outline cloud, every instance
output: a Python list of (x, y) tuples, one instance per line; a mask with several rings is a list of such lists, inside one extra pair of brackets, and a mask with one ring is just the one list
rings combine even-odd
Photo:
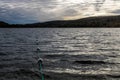
[(54, 20), (69, 19), (75, 19), (85, 17), (101, 15), (115, 14), (120, 14), (120, 9), (119, 11), (120, 5), (120, 1), (118, 0), (0, 0), (0, 19), (1, 21), (5, 21), (11, 23), (30, 23), (41, 22)]
[(113, 11), (110, 13), (119, 14), (120, 14), (120, 9), (118, 9)]
[(3, 0), (1, 1), (0, 2), (1, 4), (0, 5), (1, 9), (0, 7), (0, 20), (1, 20), (11, 23), (29, 23), (40, 22), (54, 19), (55, 18), (57, 17), (55, 16), (54, 15), (52, 11), (57, 5), (55, 5), (55, 0), (53, 3), (53, 0), (45, 0), (47, 1), (43, 0), (40, 1), (36, 0), (13, 0), (9, 1), (7, 0)]

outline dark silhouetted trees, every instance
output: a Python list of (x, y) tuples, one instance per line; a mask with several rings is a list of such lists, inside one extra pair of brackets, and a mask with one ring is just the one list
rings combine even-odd
[(97, 17), (92, 17), (86, 18), (75, 20), (69, 20), (61, 21), (63, 20), (57, 21), (53, 21), (41, 23), (27, 24), (22, 25), (24, 24), (19, 25), (21, 24), (17, 25), (19, 24), (9, 25), (6, 23), (2, 22), (0, 23), (0, 27), (6, 27), (4, 26), (11, 27), (15, 27), (20, 28), (18, 27), (22, 28), (21, 27), (25, 28), (29, 27), (27, 28), (31, 27), (35, 27), (46, 28), (50, 27), (55, 28), (53, 27), (65, 28), (63, 27), (67, 28), (71, 28), (70, 27), (74, 28), (78, 28), (78, 27), (82, 28), (89, 27), (120, 27), (120, 16), (101, 16)]

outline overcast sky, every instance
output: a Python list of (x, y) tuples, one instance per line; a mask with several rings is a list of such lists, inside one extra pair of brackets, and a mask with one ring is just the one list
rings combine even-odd
[(24, 23), (22, 24), (29, 23), (42, 22), (46, 21), (57, 20), (62, 20), (77, 19), (85, 17), (95, 16), (108, 15), (119, 15), (120, 13), (120, 0), (0, 0), (0, 21), (6, 21), (4, 22), (19, 24)]

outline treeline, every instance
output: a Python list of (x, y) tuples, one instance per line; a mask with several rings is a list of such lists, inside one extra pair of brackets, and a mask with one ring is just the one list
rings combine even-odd
[(39, 27), (43, 28), (54, 27), (52, 28), (56, 27), (60, 27), (63, 28), (61, 27), (65, 28), (63, 27), (67, 28), (71, 27), (76, 28), (81, 27), (79, 28), (92, 27), (120, 27), (120, 16), (102, 16), (98, 17), (93, 17), (85, 18), (77, 20), (70, 20), (66, 21), (68, 20), (64, 21), (60, 20), (62, 21), (53, 21), (41, 23), (29, 24), (20, 25), (16, 24), (17, 25), (13, 24), (15, 25), (8, 25), (6, 22), (6, 25), (1, 25), (1, 24), (0, 22), (0, 27), (6, 27), (4, 26), (9, 27), (19, 27), (17, 28), (21, 27), (25, 28), (30, 27)]
[(0, 27), (4, 27), (11, 26), (9, 24), (1, 21), (0, 23)]

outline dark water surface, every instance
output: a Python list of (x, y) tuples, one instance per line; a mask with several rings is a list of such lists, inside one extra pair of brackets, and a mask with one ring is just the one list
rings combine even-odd
[[(17, 28), (7, 29), (1, 28), (0, 31), (0, 80), (41, 80), (41, 76), (39, 70), (38, 63), (37, 65), (37, 60), (40, 56), (43, 60), (43, 71), (45, 78), (45, 80), (120, 80), (120, 29), (118, 28), (109, 28), (111, 29), (105, 28), (68, 28), (27, 28), (15, 29)], [(39, 53), (37, 50), (38, 46), (40, 49)]]

